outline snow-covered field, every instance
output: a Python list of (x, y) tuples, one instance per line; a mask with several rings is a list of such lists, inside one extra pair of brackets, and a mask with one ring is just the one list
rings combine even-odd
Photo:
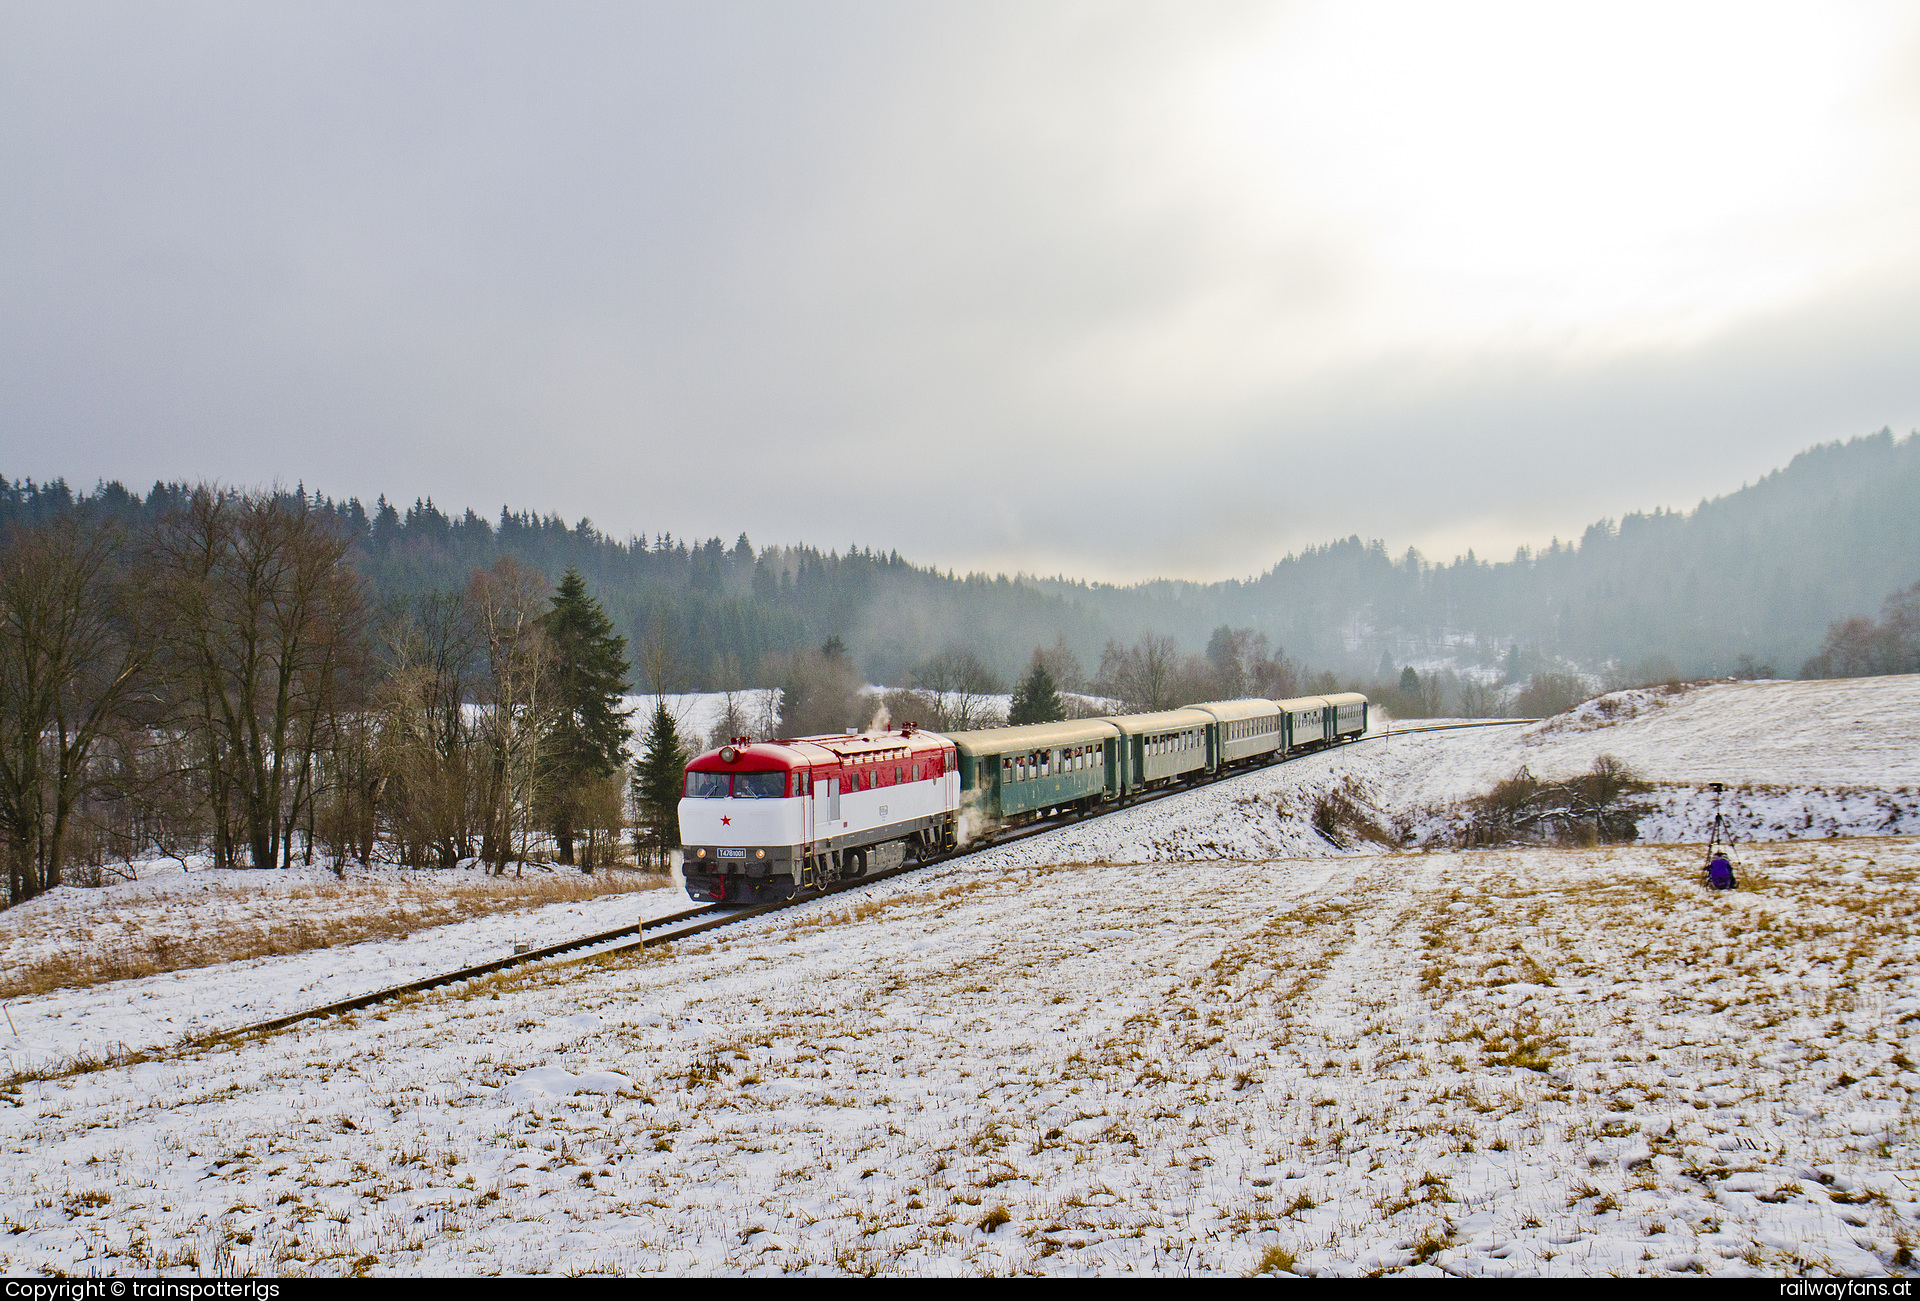
[[(542, 967), (238, 1044), (13, 1085), (0, 1108), (0, 1265), (8, 1272), (1040, 1272), (1865, 1273), (1906, 1270), (1920, 1223), (1915, 1026), (1920, 1026), (1919, 845), (1911, 837), (1791, 839), (1739, 847), (1745, 890), (1713, 896), (1698, 884), (1698, 849), (1647, 844), (1586, 850), (1395, 853), (1332, 845), (1310, 825), (1313, 799), (1337, 786), (1385, 813), (1459, 798), (1527, 763), (1542, 776), (1582, 770), (1601, 751), (1627, 759), (1690, 811), (1698, 783), (1719, 780), (1795, 799), (1814, 789), (1895, 792), (1920, 784), (1920, 682), (1701, 688), (1594, 728), (1512, 728), (1371, 740), (643, 953)], [(1817, 689), (1864, 724), (1775, 744), (1751, 715), (1792, 716)], [(287, 978), (263, 967), (205, 991), (209, 1004)], [(126, 1001), (177, 976), (109, 988)]]
[[(43, 1069), (62, 1061), (165, 1047), (192, 1036), (233, 1028), (510, 954), (516, 939), (540, 946), (683, 909), (688, 900), (659, 876), (621, 871), (588, 876), (571, 869), (492, 879), (480, 871), (416, 871), (351, 867), (341, 879), (325, 869), (278, 871), (149, 871), (141, 880), (98, 889), (64, 887), (0, 914), (0, 954), (8, 979), (63, 986), (7, 999), (0, 1025), (0, 1059), (11, 1072)], [(101, 979), (125, 967), (160, 967), (160, 973), (137, 978)], [(327, 934), (378, 939), (322, 945)], [(213, 961), (221, 949), (243, 952), (243, 961)]]

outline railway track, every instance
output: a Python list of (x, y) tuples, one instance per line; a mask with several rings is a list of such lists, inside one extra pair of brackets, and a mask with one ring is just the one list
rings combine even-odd
[[(1241, 768), (1174, 785), (1134, 799), (1129, 803), (1094, 812), (1076, 811), (1043, 819), (1016, 832), (924, 860), (910, 861), (792, 899), (731, 908), (716, 904), (701, 905), (628, 926), (586, 935), (295, 1012), (259, 1022), (194, 1038), (188, 1044), (199, 1046), (275, 1032), (305, 1021), (346, 1014), (411, 994), (496, 974), (501, 971), (592, 948), (610, 954), (672, 942), (830, 895), (860, 888), (901, 875), (977, 853), (1000, 849), (1039, 835), (1261, 770), (1256, 768)], [(1503, 719), (1394, 728), (1360, 737), (1355, 743), (1389, 739), (1393, 735), (1529, 724), (1538, 719)], [(1278, 762), (1291, 762), (1323, 751), (1309, 751)]]

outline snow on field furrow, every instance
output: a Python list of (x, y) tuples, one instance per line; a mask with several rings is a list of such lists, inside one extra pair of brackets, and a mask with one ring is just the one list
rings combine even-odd
[(690, 906), (683, 894), (658, 889), (543, 906), (419, 931), (401, 939), (350, 944), (282, 956), (213, 965), (12, 999), (0, 1024), (0, 1052), (16, 1071), (36, 1069), (81, 1055), (97, 1056), (164, 1047), (194, 1036), (234, 1028), (512, 954), (515, 939), (539, 946), (635, 923), (642, 916), (663, 916)]
[[(1693, 851), (1652, 848), (1381, 856), (1345, 853), (1311, 832), (1310, 859), (1247, 863), (1305, 824), (1312, 797), (1351, 777), (1367, 800), (1406, 800), (1515, 767), (1511, 735), (1492, 731), (1354, 745), (638, 955), (530, 972), (223, 1050), (17, 1086), (0, 1109), (0, 1268), (292, 1272), (1235, 1272), (1286, 1263), (1317, 1273), (1875, 1272), (1901, 1261), (1915, 1239), (1920, 939), (1913, 934), (1920, 853), (1910, 840), (1742, 846), (1742, 892), (1708, 895)], [(1629, 737), (1672, 703), (1597, 730)], [(1834, 782), (1811, 752), (1791, 779)]]
[(996, 1272), (1236, 1271), (1282, 1247), (1315, 1272), (1716, 1272), (1884, 1268), (1917, 1211), (1895, 1179), (1913, 1177), (1909, 1014), (1920, 1009), (1909, 901), (1920, 859), (1910, 842), (1796, 846), (1752, 863), (1760, 893), (1715, 899), (1691, 882), (1691, 858), (1646, 850), (1347, 858), (1279, 879), (1210, 865), (1195, 875), (1113, 867), (1018, 868), (893, 882), (887, 899), (835, 898), (632, 960), (516, 977), (465, 997), (442, 996), (216, 1054), (24, 1086), (3, 1122), (1, 1209), (21, 1230), (0, 1242), (8, 1270), (202, 1263), (291, 1272), (569, 1270)]
[(1540, 777), (1554, 779), (1582, 773), (1600, 754), (1612, 754), (1652, 781), (1677, 785), (1736, 784), (1750, 785), (1891, 788), (1920, 786), (1920, 749), (1915, 743), (1920, 717), (1920, 674), (1837, 681), (1722, 683), (1680, 688), (1643, 688), (1601, 696), (1564, 715), (1525, 727), (1499, 727), (1442, 735), (1461, 738), (1462, 745), (1427, 745), (1432, 733), (1367, 742), (1391, 798), (1425, 802), (1465, 798), (1526, 764)]

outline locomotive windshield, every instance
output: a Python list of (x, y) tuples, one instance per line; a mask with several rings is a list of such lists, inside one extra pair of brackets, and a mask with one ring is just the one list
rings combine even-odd
[(785, 793), (785, 771), (722, 773), (692, 771), (687, 773), (686, 797), (695, 799), (710, 798), (782, 798)]
[(739, 772), (734, 775), (733, 794), (735, 798), (782, 798), (785, 792), (785, 771), (765, 771), (761, 772)]
[(728, 794), (730, 773), (689, 772), (687, 775), (686, 798), (725, 798)]

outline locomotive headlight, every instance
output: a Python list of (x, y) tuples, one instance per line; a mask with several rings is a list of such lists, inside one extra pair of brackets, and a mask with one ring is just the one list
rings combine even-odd
[(700, 858), (704, 858), (706, 854), (706, 850), (704, 848), (696, 849), (696, 857)]
[(761, 849), (756, 851), (756, 858), (764, 859), (766, 855), (765, 849)]

